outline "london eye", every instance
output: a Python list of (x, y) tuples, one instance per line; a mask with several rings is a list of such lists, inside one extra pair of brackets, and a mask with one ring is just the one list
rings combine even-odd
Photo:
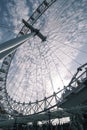
[[(63, 117), (65, 122), (69, 122), (67, 128), (70, 127), (74, 130), (77, 128), (83, 130), (85, 126), (79, 121), (85, 119), (87, 108), (87, 99), (86, 95), (87, 89), (87, 52), (87, 15), (87, 0), (77, 0), (79, 1), (71, 0), (72, 1), (64, 0), (45, 0), (43, 1), (35, 0), (35, 2), (28, 1), (24, 2), (18, 2), (14, 0), (14, 2), (9, 1), (8, 6), (11, 9), (5, 8), (9, 10), (6, 15), (6, 10), (2, 15), (3, 19), (1, 21), (0, 27), (1, 31), (0, 32), (1, 35), (0, 58), (0, 114), (1, 118), (0, 127), (4, 129), (10, 129), (9, 126), (11, 126), (11, 129), (34, 129), (39, 129), (39, 127), (43, 129), (43, 124), (50, 124), (48, 129), (50, 130), (53, 125), (51, 123), (57, 119), (56, 123), (62, 127), (58, 129), (65, 129), (65, 127), (60, 124), (60, 119), (63, 123)], [(7, 41), (10, 42), (9, 44), (14, 41), (18, 42), (17, 46), (13, 46), (7, 50), (1, 51), (2, 47), (6, 48), (2, 44), (7, 46)], [(36, 127), (39, 123), (37, 122), (42, 122), (42, 127), (40, 126)], [(24, 40), (24, 42), (22, 38), (26, 38), (29, 34), (30, 37)], [(23, 41), (19, 45), (19, 39)], [(32, 126), (28, 123), (32, 122)], [(55, 130), (59, 128), (55, 126)], [(3, 3), (1, 2), (1, 8)], [(65, 118), (68, 117), (68, 119)]]

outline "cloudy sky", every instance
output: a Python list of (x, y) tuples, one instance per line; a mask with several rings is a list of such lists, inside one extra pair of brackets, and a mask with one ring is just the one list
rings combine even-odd
[[(62, 87), (67, 85), (78, 67), (83, 64), (87, 62), (87, 7), (87, 0), (57, 0), (45, 13), (37, 22), (34, 26), (39, 29), (43, 35), (47, 36), (47, 41), (45, 42), (41, 42), (41, 40), (37, 37), (32, 38), (23, 45), (24, 46), (19, 47), (12, 61), (7, 80), (7, 90), (11, 97), (18, 101), (27, 102), (32, 101), (36, 101), (34, 100), (42, 98), (41, 99), (45, 96), (49, 96), (51, 94), (55, 91), (58, 91), (59, 87), (61, 89)], [(33, 12), (43, 0), (0, 0), (0, 43), (4, 42), (17, 36), (18, 33), (23, 25), (22, 21), (23, 17), (26, 20), (30, 17)]]

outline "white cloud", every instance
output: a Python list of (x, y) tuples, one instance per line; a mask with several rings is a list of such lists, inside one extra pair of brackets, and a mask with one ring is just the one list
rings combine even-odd
[[(26, 0), (25, 1), (15, 0), (14, 0), (14, 4), (10, 2), (9, 1), (7, 5), (9, 13), (12, 18), (11, 17), (11, 21), (13, 25), (13, 27), (14, 25), (16, 29), (18, 29), (22, 22), (23, 17), (24, 19), (28, 19), (30, 17), (28, 16), (30, 9), (29, 11), (29, 6), (27, 5)], [(17, 32), (15, 31), (15, 33), (19, 33)]]
[[(62, 82), (57, 71), (57, 69), (59, 70), (61, 77), (65, 84), (66, 85), (73, 75), (75, 73), (76, 69), (79, 65), (76, 61), (80, 62), (78, 63), (83, 63), (82, 61), (84, 58), (81, 59), (82, 53), (77, 49), (82, 49), (80, 48), (84, 47), (84, 43), (82, 44), (84, 36), (79, 33), (79, 31), (83, 32), (83, 28), (84, 22), (83, 22), (78, 26), (80, 20), (84, 15), (84, 13), (76, 6), (81, 4), (78, 2), (79, 4), (71, 5), (74, 0), (70, 1), (67, 3), (62, 0), (60, 0), (50, 8), (44, 16), (45, 17), (45, 21), (44, 25), (42, 20), (41, 18), (37, 24), (38, 27), (42, 25), (43, 23), (43, 27), (41, 28), (42, 34), (47, 35), (47, 41), (42, 43), (43, 42), (39, 42), (38, 37), (37, 39), (33, 39), (30, 41), (31, 45), (28, 43), (21, 47), (16, 54), (17, 56), (13, 61), (8, 77), (9, 77), (8, 82), (9, 84), (10, 76), (14, 75), (13, 76), (13, 80), (19, 84), (16, 85), (15, 83), (15, 87), (18, 87), (18, 85), (22, 87), (24, 87), (23, 80), (21, 80), (23, 77), (26, 78), (25, 73), (25, 68), (28, 67), (27, 70), (31, 70), (31, 76), (27, 73), (29, 77), (28, 78), (30, 83), (28, 84), (31, 86), (26, 86), (32, 88), (32, 90), (28, 92), (32, 95), (33, 90), (38, 91), (38, 94), (41, 86), (40, 82), (37, 89), (37, 85), (34, 80), (36, 80), (36, 71), (39, 73), (39, 69), (36, 70), (36, 66), (41, 66), (40, 62), (44, 66), (43, 69), (43, 73), (46, 73), (42, 76), (44, 80), (44, 89), (46, 86), (46, 91), (50, 93), (50, 88), (53, 92), (51, 81), (49, 77), (49, 70), (51, 70), (51, 76), (55, 88), (53, 89), (57, 90), (57, 88), (62, 86)], [(28, 7), (26, 7), (26, 3), (22, 1), (22, 4), (18, 4), (21, 3), (16, 1), (16, 6), (12, 7), (12, 5), (8, 5), (11, 7), (8, 11), (12, 11), (11, 14), (13, 17), (12, 22), (16, 27), (18, 23), (22, 18), (27, 17), (28, 13)], [(39, 46), (42, 53), (46, 58), (47, 64), (47, 68), (49, 63), (48, 73), (47, 71), (46, 66), (46, 65), (39, 55), (38, 52), (38, 47), (36, 46)], [(34, 9), (37, 8), (38, 2), (34, 3), (34, 0), (31, 0)], [(22, 94), (21, 92), (19, 97), (23, 102), (24, 100), (25, 99), (21, 99)], [(41, 77), (39, 75), (38, 80), (40, 81)], [(12, 83), (10, 87), (13, 87), (13, 82)], [(37, 61), (37, 65), (33, 64)], [(34, 95), (34, 98), (36, 98), (36, 95)], [(50, 48), (48, 52), (48, 50), (49, 46)], [(17, 66), (18, 68), (14, 70)], [(84, 25), (87, 27), (87, 24)], [(17, 65), (15, 67), (14, 63), (15, 64)], [(22, 67), (24, 64), (24, 70), (23, 67)], [(18, 76), (20, 77), (18, 79), (17, 75)], [(20, 91), (22, 90), (23, 92), (22, 88)], [(87, 51), (87, 46), (86, 49)], [(78, 48), (76, 49), (73, 48)]]

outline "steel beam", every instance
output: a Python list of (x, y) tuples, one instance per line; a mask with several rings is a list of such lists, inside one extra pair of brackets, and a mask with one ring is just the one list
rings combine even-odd
[(26, 34), (24, 35), (10, 40), (1, 44), (0, 45), (0, 54), (1, 58), (2, 58), (8, 54), (8, 53), (12, 53), (10, 52), (18, 48), (18, 46), (19, 46), (29, 39), (30, 38), (34, 36), (35, 34), (35, 32), (31, 32), (33, 33)]

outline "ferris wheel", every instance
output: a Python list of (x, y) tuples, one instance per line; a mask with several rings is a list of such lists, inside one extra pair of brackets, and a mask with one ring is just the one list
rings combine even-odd
[(87, 61), (86, 57), (87, 53), (86, 37), (87, 31), (87, 17), (85, 4), (86, 6), (87, 4), (86, 0), (82, 1), (78, 1), (72, 0), (71, 1), (65, 0), (44, 0), (38, 7), (31, 16), (28, 20), (22, 20), (22, 29), (18, 32), (17, 38), (24, 36), (29, 33), (34, 32), (34, 36), (26, 41), (20, 46), (16, 49), (12, 49), (7, 52), (8, 56), (3, 59), (0, 71), (0, 100), (1, 106), (6, 112), (13, 116), (18, 116), (20, 115), (25, 116), (43, 113), (47, 111), (52, 111), (61, 108), (61, 103), (63, 100), (64, 94), (67, 90), (71, 90), (78, 86), (78, 80), (82, 81), (82, 79), (86, 78), (86, 71)]

